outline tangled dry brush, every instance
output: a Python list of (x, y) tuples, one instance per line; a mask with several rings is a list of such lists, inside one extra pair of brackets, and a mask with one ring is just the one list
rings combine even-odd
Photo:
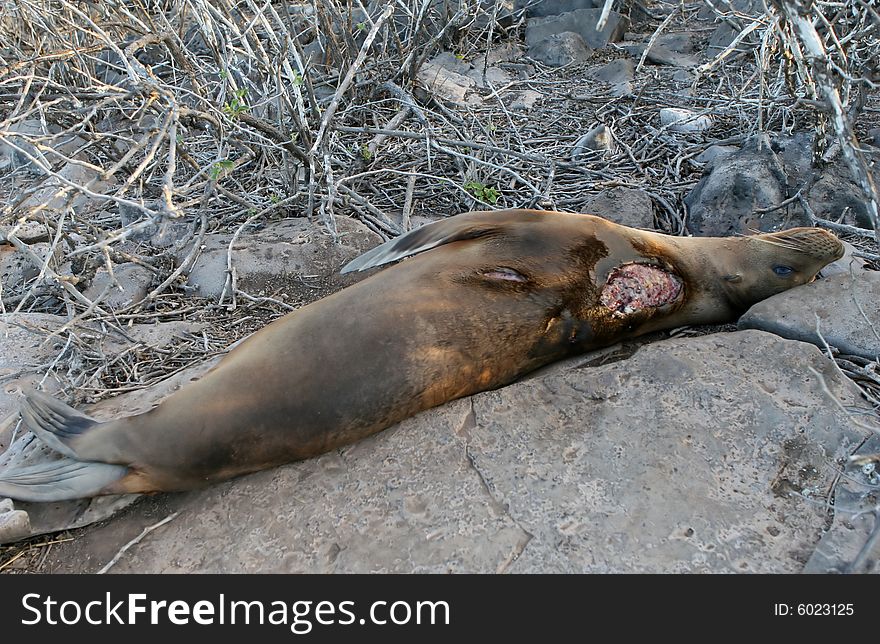
[[(131, 1), (6, 0), (0, 7), (0, 140), (5, 152), (0, 189), (0, 242), (14, 246), (36, 273), (0, 292), (0, 312), (42, 311), (122, 325), (136, 317), (162, 316), (187, 289), (186, 276), (205, 233), (219, 230), (243, 232), (276, 216), (314, 217), (335, 235), (334, 215), (352, 215), (384, 237), (398, 235), (422, 212), (441, 216), (483, 207), (542, 207), (577, 210), (587, 196), (614, 185), (638, 188), (652, 196), (660, 228), (679, 234), (684, 231), (684, 197), (699, 178), (700, 168), (691, 162), (710, 142), (671, 135), (652, 119), (658, 105), (681, 103), (716, 119), (715, 142), (738, 143), (756, 132), (819, 128), (815, 160), (839, 145), (876, 221), (876, 187), (858, 140), (860, 116), (878, 110), (870, 100), (878, 79), (880, 16), (869, 2), (775, 0), (758, 13), (737, 10), (741, 3), (711, 0), (690, 5), (621, 1), (613, 6), (654, 39), (671, 27), (686, 28), (696, 13), (710, 11), (735, 34), (732, 44), (698, 69), (690, 97), (675, 96), (661, 71), (637, 75), (634, 94), (614, 97), (605, 89), (584, 83), (577, 66), (555, 70), (536, 63), (534, 73), (497, 86), (485, 73), (490, 63), (503, 59), (496, 52), (522, 41), (525, 2), (478, 0), (401, 0), (385, 2), (215, 0)], [(142, 264), (156, 275), (145, 299), (115, 312), (81, 291), (97, 270), (124, 261)], [(438, 51), (450, 51), (485, 72), (477, 101), (452, 105), (420, 81), (419, 70)], [(609, 125), (618, 145), (616, 154), (571, 156), (574, 142), (598, 123)], [(544, 98), (532, 112), (509, 109), (513, 93), (538, 87)], [(222, 304), (227, 309), (256, 299), (238, 290), (231, 262)]]

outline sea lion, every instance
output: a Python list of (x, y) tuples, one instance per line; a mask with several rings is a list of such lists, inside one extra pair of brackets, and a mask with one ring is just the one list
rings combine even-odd
[(737, 238), (684, 238), (625, 227), (592, 215), (522, 210), (466, 213), (422, 227), (373, 249), (343, 268), (344, 272), (367, 269), (409, 258), (341, 291), (276, 320), (240, 344), (204, 377), (186, 386), (146, 413), (107, 422), (97, 421), (42, 393), (30, 392), (20, 411), (25, 425), (64, 458), (48, 463), (0, 473), (0, 495), (28, 501), (56, 501), (97, 495), (183, 490), (309, 457), (359, 440), (421, 411), (453, 399), (502, 386), (551, 361), (662, 328), (728, 321), (757, 301), (812, 280), (823, 266), (843, 255), (843, 245), (828, 231), (810, 227)]

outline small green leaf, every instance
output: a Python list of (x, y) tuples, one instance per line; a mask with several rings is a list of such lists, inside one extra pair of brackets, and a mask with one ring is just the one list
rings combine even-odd
[(486, 186), (478, 181), (469, 181), (464, 184), (463, 188), (480, 201), (494, 205), (498, 200), (500, 196), (500, 192), (496, 188)]
[(215, 181), (215, 182), (229, 175), (235, 166), (233, 161), (226, 159), (215, 162), (212, 166), (209, 173), (211, 180)]

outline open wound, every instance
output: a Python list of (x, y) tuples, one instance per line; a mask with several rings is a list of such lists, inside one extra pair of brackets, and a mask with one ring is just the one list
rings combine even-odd
[(680, 278), (673, 274), (660, 268), (643, 264), (631, 263), (614, 268), (600, 294), (600, 303), (618, 315), (628, 315), (649, 308), (655, 308), (671, 303), (678, 298), (682, 290), (682, 283)]

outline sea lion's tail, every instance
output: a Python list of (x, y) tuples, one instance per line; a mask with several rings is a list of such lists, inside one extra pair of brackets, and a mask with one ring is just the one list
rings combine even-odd
[(33, 465), (15, 466), (0, 471), (0, 495), (23, 501), (58, 501), (89, 497), (104, 493), (105, 488), (125, 477), (130, 471), (126, 466), (90, 461), (88, 455), (77, 449), (76, 439), (98, 426), (99, 422), (78, 412), (64, 403), (43, 393), (30, 390), (21, 409), (21, 414), (25, 425), (44, 443), (61, 454), (63, 458)]

